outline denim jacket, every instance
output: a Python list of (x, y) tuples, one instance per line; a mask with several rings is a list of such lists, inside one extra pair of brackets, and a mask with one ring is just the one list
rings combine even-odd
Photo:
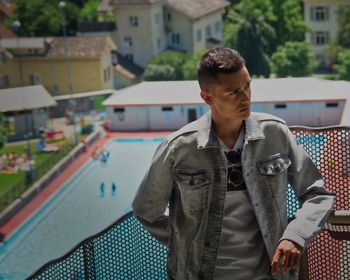
[[(212, 279), (213, 277), (222, 225), (224, 205), (227, 185), (227, 165), (224, 153), (213, 130), (210, 111), (198, 120), (187, 125), (166, 137), (156, 151), (151, 164), (138, 190), (133, 202), (134, 215), (153, 236), (169, 248), (168, 261), (168, 279)], [(322, 228), (331, 210), (335, 196), (325, 190), (322, 177), (310, 158), (296, 142), (294, 137), (283, 120), (268, 114), (253, 113), (245, 121), (245, 137), (242, 155), (242, 169), (247, 188), (268, 254), (271, 261), (280, 240), (285, 239), (292, 240), (304, 248)], [(302, 206), (297, 212), (295, 220), (288, 224), (287, 213), (287, 186), (289, 182), (292, 186)], [(298, 279), (297, 270), (278, 276), (278, 279)], [(169, 215), (163, 214), (169, 205)]]

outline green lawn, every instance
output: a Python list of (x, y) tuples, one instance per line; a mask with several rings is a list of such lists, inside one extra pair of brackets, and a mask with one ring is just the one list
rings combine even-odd
[[(36, 180), (47, 172), (60, 160), (67, 154), (70, 149), (69, 147), (68, 140), (61, 140), (51, 141), (47, 143), (59, 145), (61, 147), (60, 152), (49, 153), (39, 152), (36, 147), (37, 140), (32, 140), (30, 145), (31, 149), (32, 158), (35, 162), (36, 177), (35, 178)], [(28, 188), (31, 185), (25, 184), (25, 172), (18, 172), (20, 173), (10, 174), (0, 173), (0, 196), (10, 189), (15, 187), (16, 184), (18, 188), (21, 192)], [(19, 145), (7, 146), (3, 147), (0, 151), (0, 155), (8, 153), (16, 153), (20, 156), (24, 153), (26, 145), (24, 143)], [(20, 195), (17, 191), (16, 191), (11, 197), (11, 201)]]

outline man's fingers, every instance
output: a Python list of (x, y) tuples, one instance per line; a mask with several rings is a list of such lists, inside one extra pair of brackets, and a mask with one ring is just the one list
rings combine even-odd
[(279, 273), (279, 268), (280, 264), (279, 259), (280, 261), (281, 253), (278, 251), (276, 251), (272, 261), (271, 268), (271, 272), (273, 275), (277, 275), (275, 274)]

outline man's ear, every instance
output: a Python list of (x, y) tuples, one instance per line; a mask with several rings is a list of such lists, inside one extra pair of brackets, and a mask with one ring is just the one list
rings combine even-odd
[(211, 105), (212, 102), (210, 94), (208, 92), (201, 90), (200, 95), (202, 99), (203, 99), (206, 104)]

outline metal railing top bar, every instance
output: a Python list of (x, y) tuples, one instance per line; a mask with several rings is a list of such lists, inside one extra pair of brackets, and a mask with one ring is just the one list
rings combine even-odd
[(333, 131), (346, 130), (350, 130), (350, 126), (337, 125), (331, 126), (317, 127), (301, 126), (297, 125), (293, 125), (288, 127), (292, 130), (300, 130), (312, 132), (325, 132), (333, 130)]

